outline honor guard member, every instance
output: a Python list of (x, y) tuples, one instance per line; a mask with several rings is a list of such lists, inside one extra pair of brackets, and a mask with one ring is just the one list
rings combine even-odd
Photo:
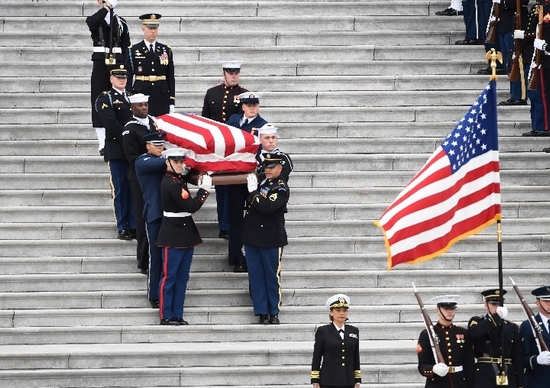
[[(523, 365), (525, 369), (525, 388), (536, 388), (549, 386), (550, 382), (550, 351), (541, 351), (536, 342), (532, 327), (527, 319), (520, 325), (520, 332), (522, 337), (523, 351)], [(536, 304), (539, 311), (535, 318), (541, 330), (542, 336), (547, 347), (550, 348), (550, 332), (549, 328), (550, 308), (550, 286), (543, 286), (532, 291), (532, 295), (536, 296)]]
[(283, 161), (283, 170), (280, 177), (288, 182), (289, 176), (293, 169), (293, 164), (290, 156), (277, 148), (278, 139), (277, 132), (278, 128), (270, 123), (268, 123), (257, 130), (260, 141), (260, 147), (256, 155), (256, 159), (258, 163), (256, 170), (260, 183), (265, 178), (265, 174), (263, 166), (264, 155), (268, 153), (282, 159)]
[(283, 159), (267, 156), (264, 162), (265, 166), (266, 179), (259, 185), (255, 173), (247, 175), (247, 188), (249, 192), (247, 200), (248, 206), (242, 224), (241, 237), (247, 258), (249, 283), (253, 304), (254, 314), (259, 317), (259, 324), (280, 324), (278, 316), (281, 302), (281, 286), (280, 275), (283, 247), (288, 244), (284, 216), (287, 211), (287, 204), (289, 197), (289, 189), (285, 181), (280, 178)]
[(503, 289), (502, 296), (499, 289), (490, 289), (482, 292), (488, 314), (471, 317), (468, 326), (468, 330), (474, 346), (474, 355), (477, 361), (474, 366), (473, 388), (488, 388), (506, 385), (510, 388), (517, 388), (524, 387), (523, 380), (522, 349), (519, 327), (514, 323), (504, 319), (508, 313), (507, 307), (500, 306), (501, 299), (507, 291)]
[(146, 143), (143, 139), (143, 136), (149, 133), (158, 131), (154, 118), (148, 115), (148, 96), (139, 93), (129, 97), (133, 117), (125, 126), (122, 139), (123, 146), (128, 162), (128, 177), (132, 193), (134, 214), (136, 222), (137, 255), (138, 267), (144, 275), (147, 273), (149, 265), (149, 251), (148, 242), (145, 230), (145, 223), (142, 215), (144, 206), (143, 197), (139, 182), (136, 175), (135, 164), (137, 157), (147, 152)]
[[(116, 14), (113, 10), (117, 4), (117, 0), (103, 1), (105, 0), (97, 0), (100, 9), (92, 15), (86, 18), (86, 22), (90, 31), (93, 44), (93, 52), (91, 58), (93, 65), (91, 77), (91, 96), (92, 118), (92, 125), (95, 129), (98, 141), (98, 152), (103, 155), (105, 143), (105, 130), (98, 113), (95, 109), (95, 102), (97, 98), (102, 92), (111, 88), (109, 77), (109, 70), (107, 62), (114, 62), (110, 65), (120, 64), (124, 64), (128, 57), (129, 46), (131, 45), (128, 25), (125, 20)], [(112, 32), (112, 43), (111, 40), (111, 30)]]
[[(247, 268), (245, 256), (242, 251), (243, 245), (239, 236), (239, 232), (243, 218), (243, 210), (245, 206), (248, 195), (247, 185), (243, 184), (239, 185), (227, 185), (227, 192), (229, 229), (228, 258), (228, 264), (234, 266), (234, 272), (246, 272)], [(239, 95), (239, 99), (242, 103), (243, 114), (233, 114), (229, 119), (226, 124), (239, 128), (246, 132), (255, 134), (256, 130), (268, 123), (259, 115), (260, 103), (260, 94), (252, 92), (246, 92)]]
[(150, 13), (139, 16), (142, 21), (142, 30), (144, 34), (144, 40), (132, 46), (130, 52), (129, 59), (130, 63), (129, 70), (133, 79), (133, 89), (134, 93), (142, 93), (150, 96), (149, 105), (149, 113), (153, 116), (158, 116), (169, 113), (173, 113), (175, 109), (175, 81), (173, 55), (171, 47), (156, 41), (161, 14)]
[[(223, 83), (208, 89), (205, 96), (201, 116), (220, 122), (225, 123), (234, 114), (242, 114), (241, 103), (238, 97), (240, 94), (248, 90), (239, 85), (240, 73), (242, 61), (225, 61), (221, 62), (222, 70)], [(219, 233), (219, 238), (229, 239), (228, 203), (227, 200), (227, 185), (216, 185), (215, 188)]]
[(143, 136), (143, 140), (146, 144), (147, 152), (137, 157), (135, 164), (136, 173), (143, 195), (143, 217), (146, 223), (146, 230), (149, 248), (149, 261), (147, 294), (152, 308), (159, 308), (159, 285), (162, 268), (162, 251), (160, 247), (157, 247), (156, 243), (163, 216), (160, 189), (161, 183), (166, 171), (166, 161), (162, 154), (164, 147), (164, 143), (165, 133), (157, 132), (152, 132)]
[(118, 65), (110, 70), (111, 89), (98, 96), (95, 104), (95, 108), (99, 115), (106, 132), (104, 159), (109, 165), (115, 217), (118, 231), (118, 238), (124, 240), (132, 240), (135, 236), (136, 228), (130, 184), (128, 178), (128, 162), (122, 144), (122, 139), (125, 125), (132, 117), (128, 96), (125, 89), (127, 81), (127, 71), (123, 65)]
[(350, 304), (349, 296), (341, 294), (330, 296), (326, 302), (326, 306), (329, 311), (330, 324), (319, 327), (316, 331), (311, 370), (311, 382), (314, 388), (335, 387), (360, 388), (361, 374), (359, 344), (359, 329), (344, 322), (348, 321), (348, 311)]
[(425, 388), (444, 388), (448, 387), (461, 388), (471, 388), (474, 361), (472, 345), (467, 329), (452, 323), (456, 313), (458, 295), (446, 295), (433, 298), (437, 304), (436, 311), (438, 320), (433, 329), (440, 341), (439, 346), (445, 362), (440, 364), (436, 361), (426, 329), (421, 332), (417, 343), (418, 367), (420, 374), (426, 378)]
[(185, 325), (189, 324), (183, 318), (183, 308), (194, 248), (193, 247), (203, 242), (191, 215), (200, 209), (208, 197), (212, 181), (210, 175), (203, 175), (196, 196), (192, 197), (187, 186), (187, 182), (198, 183), (191, 171), (184, 168), (184, 160), (186, 151), (180, 148), (173, 148), (163, 152), (167, 168), (166, 173), (161, 183), (161, 196), (163, 212), (163, 217), (156, 245), (162, 247), (162, 257), (163, 261), (162, 274), (159, 287), (159, 312), (161, 325)]

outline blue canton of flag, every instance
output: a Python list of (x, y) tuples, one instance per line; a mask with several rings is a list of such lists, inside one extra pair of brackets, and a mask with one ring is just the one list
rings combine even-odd
[(483, 91), (465, 115), (459, 122), (449, 136), (446, 137), (442, 144), (442, 148), (446, 153), (450, 161), (453, 174), (464, 165), (472, 158), (483, 154), (489, 151), (494, 151), (498, 150), (498, 138), (496, 126), (497, 121), (496, 112), (496, 103), (494, 100), (496, 97), (496, 85), (493, 80)]

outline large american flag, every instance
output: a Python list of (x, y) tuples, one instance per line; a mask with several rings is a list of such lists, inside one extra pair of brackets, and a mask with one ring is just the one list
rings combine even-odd
[(174, 113), (160, 116), (155, 119), (159, 130), (166, 133), (166, 141), (174, 145), (188, 149), (189, 151), (186, 157), (186, 165), (202, 172), (208, 171), (213, 172), (249, 172), (254, 170), (257, 164), (255, 156), (259, 146), (258, 138), (247, 132), (231, 126), (190, 113)]
[(447, 251), (456, 242), (478, 232), (499, 219), (501, 215), (496, 98), (496, 83), (492, 80), (468, 111), (420, 170), (374, 224), (383, 230), (388, 258), (388, 270), (400, 263), (417, 263), (431, 259)]

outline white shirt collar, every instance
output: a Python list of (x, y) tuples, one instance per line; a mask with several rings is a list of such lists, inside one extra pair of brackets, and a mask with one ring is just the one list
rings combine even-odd
[(151, 43), (146, 41), (147, 40), (143, 40), (145, 45), (146, 45), (146, 46), (148, 50), (151, 44), (153, 45), (153, 50), (157, 49), (156, 48), (156, 41), (152, 42)]

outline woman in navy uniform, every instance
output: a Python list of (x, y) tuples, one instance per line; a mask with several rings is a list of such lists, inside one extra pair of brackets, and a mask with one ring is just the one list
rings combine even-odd
[[(520, 327), (520, 332), (522, 337), (523, 351), (523, 365), (525, 369), (525, 388), (537, 388), (550, 386), (550, 351), (540, 351), (537, 345), (532, 328), (528, 320), (525, 320)], [(539, 312), (535, 317), (542, 331), (542, 336), (547, 347), (550, 348), (550, 333), (549, 329), (550, 307), (550, 286), (543, 286), (532, 291), (532, 295), (536, 296), (536, 304)]]
[(329, 317), (332, 323), (319, 327), (316, 332), (311, 371), (311, 382), (314, 388), (341, 387), (352, 388), (359, 388), (361, 381), (361, 375), (359, 345), (359, 329), (344, 322), (348, 321), (348, 311), (350, 303), (349, 297), (343, 294), (337, 294), (327, 299), (326, 306), (329, 310)]
[[(523, 381), (522, 348), (519, 327), (514, 323), (504, 319), (508, 313), (507, 307), (500, 306), (501, 298), (506, 293), (504, 289), (501, 296), (500, 289), (490, 289), (482, 292), (485, 302), (487, 314), (470, 318), (468, 326), (468, 331), (473, 341), (474, 349), (474, 355), (477, 361), (474, 366), (473, 388), (488, 388), (500, 386), (496, 381), (499, 376), (499, 382), (503, 382), (505, 372), (508, 388), (520, 388), (524, 386)], [(499, 360), (504, 356), (504, 371)]]
[(449, 387), (460, 388), (467, 388), (471, 387), (474, 360), (473, 355), (472, 343), (466, 328), (454, 325), (453, 320), (456, 312), (458, 295), (446, 295), (432, 298), (437, 302), (436, 312), (438, 316), (438, 321), (434, 326), (434, 330), (440, 341), (440, 347), (445, 363), (436, 363), (427, 331), (424, 329), (420, 334), (417, 346), (418, 362), (418, 370), (426, 379), (425, 388), (445, 388)]
[(139, 16), (143, 23), (142, 30), (144, 34), (144, 40), (132, 46), (129, 55), (129, 71), (131, 72), (130, 79), (133, 77), (133, 93), (142, 93), (150, 96), (149, 103), (149, 113), (153, 116), (158, 116), (169, 113), (173, 113), (175, 109), (175, 80), (173, 56), (171, 47), (156, 41), (161, 14), (150, 13)]
[(163, 217), (157, 241), (157, 245), (162, 248), (163, 266), (159, 289), (159, 312), (161, 325), (185, 325), (189, 324), (183, 318), (183, 309), (194, 247), (203, 242), (191, 215), (200, 209), (208, 197), (212, 180), (210, 176), (204, 174), (196, 196), (192, 197), (187, 185), (188, 182), (197, 183), (196, 176), (192, 175), (195, 170), (188, 171), (184, 166), (185, 149), (173, 148), (163, 152), (166, 162), (167, 170), (161, 184), (161, 196), (163, 212)]

